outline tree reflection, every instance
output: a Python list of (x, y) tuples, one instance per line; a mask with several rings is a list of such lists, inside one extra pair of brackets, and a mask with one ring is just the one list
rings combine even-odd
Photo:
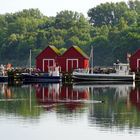
[[(38, 108), (30, 107), (36, 105), (36, 99), (34, 94), (34, 90), (33, 90), (30, 85), (22, 86), (15, 86), (13, 87), (6, 84), (0, 84), (0, 113), (2, 114), (7, 113), (11, 113), (15, 115), (19, 115), (25, 117), (36, 117), (40, 115), (40, 110), (36, 109)], [(31, 88), (31, 92), (30, 89), (30, 87)], [(30, 100), (31, 99), (33, 100)]]
[(112, 85), (110, 86), (103, 86), (99, 88), (94, 87), (93, 90), (93, 96), (97, 98), (99, 97), (101, 99), (105, 101), (104, 104), (97, 104), (93, 106), (92, 104), (90, 107), (89, 120), (90, 124), (97, 124), (100, 126), (108, 128), (118, 127), (121, 129), (125, 129), (126, 127), (130, 128), (135, 127), (140, 127), (140, 113), (137, 109), (139, 105), (137, 102), (139, 100), (135, 98), (138, 97), (139, 93), (136, 96), (135, 92), (137, 91), (138, 92), (139, 91), (137, 85), (135, 88), (131, 85), (115, 85), (117, 86)]
[(121, 129), (129, 128), (140, 127), (140, 90), (139, 86), (134, 87), (132, 84), (122, 85), (102, 85), (86, 84), (88, 85), (74, 83), (69, 85), (63, 84), (36, 84), (30, 85), (10, 86), (6, 84), (0, 84), (0, 115), (7, 114), (11, 114), (28, 118), (38, 118), (42, 113), (46, 113), (55, 112), (58, 118), (64, 119), (64, 120), (70, 116), (72, 118), (79, 117), (83, 114), (87, 114), (89, 123), (91, 126), (95, 124), (103, 128), (111, 128), (116, 127)]

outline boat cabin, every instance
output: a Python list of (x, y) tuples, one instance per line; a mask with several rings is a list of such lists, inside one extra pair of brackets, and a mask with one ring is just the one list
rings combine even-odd
[(49, 67), (48, 70), (49, 76), (60, 76), (59, 70), (60, 72), (59, 67)]
[(130, 68), (128, 63), (114, 63), (114, 67), (117, 74), (124, 75), (128, 75), (129, 73), (129, 68)]

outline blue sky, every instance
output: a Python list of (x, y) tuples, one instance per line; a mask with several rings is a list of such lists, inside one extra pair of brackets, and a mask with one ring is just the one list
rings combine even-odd
[(11, 13), (18, 12), (16, 11), (21, 11), (22, 9), (37, 8), (45, 15), (48, 16), (55, 16), (57, 12), (59, 12), (63, 10), (69, 10), (76, 11), (80, 13), (82, 13), (86, 16), (88, 15), (86, 14), (89, 9), (96, 6), (97, 5), (101, 3), (109, 2), (113, 1), (111, 2), (128, 1), (126, 0), (0, 0), (0, 14)]

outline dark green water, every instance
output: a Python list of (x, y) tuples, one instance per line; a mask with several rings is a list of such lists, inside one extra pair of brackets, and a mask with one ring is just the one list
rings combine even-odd
[(45, 140), (89, 140), (96, 139), (100, 140), (107, 139), (111, 140), (114, 139), (135, 139), (135, 140), (140, 138), (140, 87), (131, 84), (127, 85), (98, 85), (90, 84), (84, 85), (76, 84), (70, 85), (52, 84), (40, 85), (42, 84), (27, 85), (9, 86), (6, 84), (0, 83), (0, 132), (2, 140), (40, 140), (38, 139)]

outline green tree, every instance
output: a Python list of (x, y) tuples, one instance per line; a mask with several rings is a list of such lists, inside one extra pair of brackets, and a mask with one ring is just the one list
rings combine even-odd
[(118, 28), (120, 31), (125, 29), (128, 28), (127, 21), (122, 17), (121, 16), (118, 26)]
[(118, 24), (120, 17), (122, 17), (124, 14), (128, 9), (128, 7), (126, 3), (124, 2), (122, 2), (118, 3), (107, 3), (96, 6), (98, 7), (92, 8), (88, 11), (88, 16), (91, 18), (89, 19), (92, 24), (96, 26), (100, 26), (99, 27), (103, 25), (110, 25), (114, 26)]

